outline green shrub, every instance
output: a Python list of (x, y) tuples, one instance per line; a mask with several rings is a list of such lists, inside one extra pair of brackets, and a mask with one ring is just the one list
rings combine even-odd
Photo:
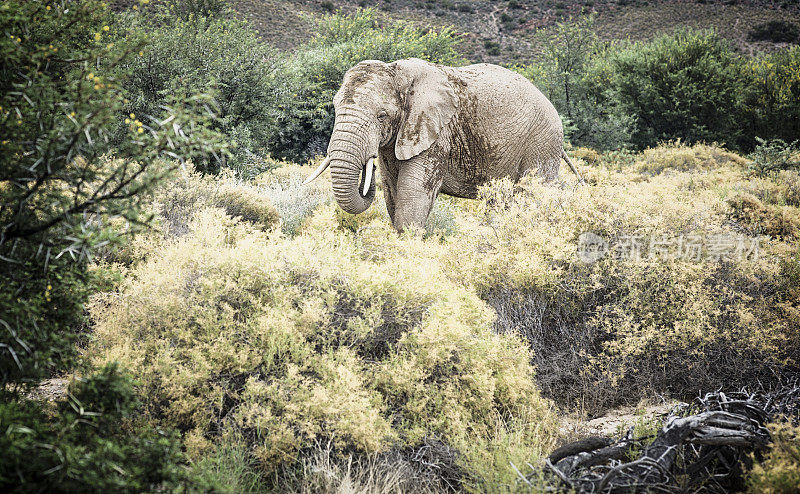
[(537, 62), (517, 69), (528, 78), (546, 95), (569, 125), (565, 127), (566, 138), (573, 144), (604, 150), (622, 147), (628, 144), (633, 116), (619, 110), (618, 103), (609, 92), (608, 68), (603, 65), (610, 52), (610, 47), (599, 40), (594, 27), (594, 17), (589, 16), (556, 24), (555, 28), (538, 33), (537, 38), (544, 51)]
[[(120, 242), (125, 231), (147, 220), (141, 213), (146, 192), (172, 168), (157, 158), (199, 155), (219, 147), (214, 135), (205, 130), (207, 120), (201, 99), (193, 97), (164, 110), (170, 122), (144, 122), (123, 112), (126, 98), (120, 88), (129, 74), (126, 66), (142, 47), (142, 38), (121, 39), (111, 12), (100, 2), (90, 0), (48, 5), (38, 2), (13, 1), (4, 3), (0, 13), (0, 31), (7, 34), (0, 41), (3, 63), (0, 67), (0, 133), (2, 137), (0, 159), (0, 275), (3, 281), (0, 291), (1, 359), (1, 385), (37, 379), (68, 364), (75, 351), (71, 344), (80, 326), (89, 279), (84, 269), (95, 247)], [(123, 138), (114, 149), (116, 158), (107, 157), (111, 131), (119, 125), (125, 129)]]
[(738, 145), (744, 150), (749, 151), (761, 144), (757, 138), (772, 139), (781, 139), (788, 143), (796, 140), (800, 132), (800, 46), (794, 46), (774, 53), (746, 59), (741, 67), (741, 78), (745, 81), (739, 97), (743, 115), (739, 118), (744, 134)]
[[(166, 99), (160, 114), (163, 120), (128, 114), (122, 86), (129, 75), (128, 66), (144, 46), (143, 37), (122, 35), (113, 15), (103, 2), (87, 0), (46, 3), (11, 0), (0, 5), (0, 50), (3, 62), (0, 66), (0, 225), (0, 394), (0, 483), (4, 491), (90, 492), (103, 491), (139, 492), (172, 488), (178, 477), (179, 446), (175, 438), (156, 429), (135, 427), (130, 421), (134, 403), (129, 382), (112, 367), (74, 385), (69, 400), (52, 407), (23, 397), (28, 389), (45, 376), (68, 371), (76, 363), (78, 338), (86, 333), (84, 306), (96, 278), (87, 265), (98, 248), (118, 246), (126, 235), (148, 220), (144, 212), (148, 193), (175, 165), (160, 160), (199, 157), (223, 149), (215, 133), (208, 131), (207, 99), (196, 95)], [(116, 142), (111, 137), (118, 128)]]
[(680, 30), (671, 35), (663, 36), (647, 43), (636, 43), (628, 48), (610, 53), (607, 60), (610, 72), (609, 84), (621, 112), (634, 118), (631, 142), (636, 148), (642, 149), (665, 140), (681, 139), (691, 144), (699, 141), (736, 143), (741, 127), (737, 117), (737, 97), (744, 89), (738, 76), (740, 60), (726, 41), (713, 31), (696, 31)]
[(800, 166), (800, 152), (797, 148), (796, 141), (790, 144), (780, 139), (767, 140), (756, 138), (758, 144), (755, 149), (750, 155), (752, 162), (750, 169), (757, 175), (763, 175), (793, 168)]
[[(161, 109), (170, 94), (210, 93), (213, 97), (216, 116), (212, 127), (225, 136), (231, 147), (231, 154), (224, 166), (245, 170), (257, 165), (266, 156), (267, 144), (278, 124), (275, 119), (278, 98), (273, 85), (280, 57), (276, 51), (260, 41), (256, 32), (247, 22), (239, 19), (227, 10), (216, 13), (190, 12), (182, 16), (183, 7), (173, 5), (173, 9), (162, 9), (145, 16), (127, 17), (128, 35), (147, 36), (149, 46), (130, 65), (132, 76), (125, 84), (126, 97), (130, 100), (127, 109), (135, 114), (150, 114), (163, 118)], [(195, 161), (198, 168), (204, 171), (217, 171), (221, 163), (216, 160)]]
[(443, 64), (456, 64), (461, 61), (456, 49), (458, 36), (451, 29), (426, 30), (401, 22), (381, 26), (374, 11), (369, 9), (350, 14), (338, 13), (324, 18), (317, 26), (315, 39), (300, 48), (280, 69), (283, 74), (276, 89), (283, 97), (279, 104), (277, 115), (280, 125), (270, 142), (270, 151), (281, 158), (303, 162), (316, 155), (324, 155), (334, 122), (333, 97), (348, 69), (362, 60), (370, 59), (388, 62), (403, 58), (416, 57)]
[(175, 435), (156, 428), (140, 425), (133, 421), (137, 403), (130, 378), (120, 373), (116, 366), (110, 364), (92, 376), (76, 380), (70, 387), (68, 399), (57, 404), (56, 413), (51, 416), (43, 410), (40, 403), (23, 400), (3, 400), (0, 404), (0, 447), (4, 451), (0, 464), (0, 486), (6, 492), (46, 491), (51, 492), (150, 492), (177, 487), (182, 478), (180, 443)]

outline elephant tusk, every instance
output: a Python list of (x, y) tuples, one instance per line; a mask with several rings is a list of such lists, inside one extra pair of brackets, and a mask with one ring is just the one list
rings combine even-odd
[(325, 171), (325, 169), (329, 166), (331, 159), (330, 157), (326, 157), (321, 164), (301, 185), (307, 185)]
[(366, 165), (366, 171), (364, 184), (363, 191), (363, 196), (367, 196), (371, 184), (374, 166), (374, 158), (370, 158)]

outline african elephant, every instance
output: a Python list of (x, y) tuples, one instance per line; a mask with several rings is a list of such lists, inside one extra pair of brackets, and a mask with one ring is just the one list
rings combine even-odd
[(306, 182), (310, 182), (330, 165), (335, 199), (342, 209), (353, 214), (361, 213), (369, 207), (375, 196), (374, 167), (377, 158), (388, 212), (395, 228), (400, 231), (412, 226), (423, 228), (438, 192), (460, 197), (476, 199), (478, 186), (496, 178), (509, 177), (516, 181), (532, 169), (549, 181), (557, 178), (562, 156), (577, 171), (563, 149), (563, 128), (558, 114), (548, 99), (523, 76), (502, 67), (490, 64), (476, 64), (458, 68), (443, 66), (412, 58), (388, 63), (371, 60), (360, 62), (346, 72), (341, 87), (334, 97), (335, 123), (325, 160)]

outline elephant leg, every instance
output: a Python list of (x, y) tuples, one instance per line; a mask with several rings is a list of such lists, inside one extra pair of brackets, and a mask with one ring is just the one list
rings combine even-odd
[(396, 229), (401, 232), (410, 227), (424, 229), (435, 199), (442, 185), (443, 173), (433, 164), (422, 159), (414, 163), (408, 163), (399, 170), (397, 185), (397, 193), (393, 223)]

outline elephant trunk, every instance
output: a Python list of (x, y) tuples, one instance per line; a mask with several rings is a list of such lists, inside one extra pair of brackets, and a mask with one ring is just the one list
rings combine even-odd
[(377, 140), (372, 134), (377, 134), (377, 129), (373, 129), (367, 120), (354, 115), (346, 115), (341, 118), (338, 114), (328, 149), (328, 153), (334, 196), (339, 206), (345, 211), (352, 214), (359, 214), (366, 210), (371, 204), (375, 196), (375, 181), (373, 178), (364, 194), (365, 182), (372, 173), (371, 168), (367, 174), (367, 164), (377, 153)]

